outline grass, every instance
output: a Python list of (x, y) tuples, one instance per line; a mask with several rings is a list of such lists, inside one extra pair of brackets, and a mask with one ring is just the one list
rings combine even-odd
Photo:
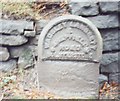
[[(49, 17), (50, 16), (55, 14), (60, 10), (66, 9), (65, 6), (66, 8), (66, 3), (64, 2), (55, 3), (53, 2), (19, 2), (21, 3), (15, 2), (2, 2), (4, 3), (0, 3), (0, 7), (2, 10), (2, 18), (7, 19), (32, 19), (39, 20), (45, 18), (47, 16), (48, 19)], [(60, 13), (63, 14), (63, 13), (64, 12)]]

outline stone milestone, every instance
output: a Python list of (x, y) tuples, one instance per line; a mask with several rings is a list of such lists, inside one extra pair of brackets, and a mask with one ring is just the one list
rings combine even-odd
[(39, 85), (42, 90), (46, 90), (64, 98), (76, 97), (79, 98), (97, 98), (98, 94), (99, 87), (98, 83), (99, 71), (99, 64), (102, 54), (102, 39), (100, 34), (96, 27), (92, 24), (89, 20), (79, 16), (71, 15), (66, 15), (54, 19), (49, 22), (43, 29), (39, 38), (38, 45), (38, 60), (37, 67), (38, 75)]

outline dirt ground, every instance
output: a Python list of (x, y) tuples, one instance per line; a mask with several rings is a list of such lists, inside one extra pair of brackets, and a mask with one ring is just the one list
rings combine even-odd
[[(47, 91), (44, 92), (39, 90), (38, 82), (37, 73), (35, 68), (30, 68), (26, 70), (20, 69), (15, 69), (14, 71), (8, 72), (1, 72), (0, 75), (1, 75), (0, 78), (0, 99), (65, 99), (63, 98), (58, 96)], [(100, 90), (99, 95), (99, 99), (118, 99), (118, 84), (114, 82), (113, 82), (110, 84), (109, 85), (106, 81), (106, 83), (104, 83)], [(74, 97), (73, 99), (75, 99)]]

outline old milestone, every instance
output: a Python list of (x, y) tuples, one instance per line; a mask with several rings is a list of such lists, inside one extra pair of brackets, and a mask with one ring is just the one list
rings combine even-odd
[(102, 39), (100, 34), (98, 30), (92, 22), (91, 22), (87, 19), (79, 16), (71, 15), (64, 15), (66, 16), (61, 16), (50, 21), (45, 27), (42, 31), (39, 38), (38, 47), (38, 58), (37, 69), (38, 73), (39, 87), (43, 90), (45, 90), (55, 94), (64, 98), (74, 97), (81, 98), (97, 98), (98, 96), (99, 85), (98, 84), (99, 68), (99, 64), (102, 54)]

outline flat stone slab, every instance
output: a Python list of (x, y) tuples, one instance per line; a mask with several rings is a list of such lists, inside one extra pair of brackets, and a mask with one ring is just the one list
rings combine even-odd
[(101, 73), (116, 73), (120, 72), (119, 60), (119, 56), (120, 52), (116, 53), (111, 53), (103, 54), (103, 55), (100, 67), (101, 69)]
[(46, 90), (56, 94), (63, 97), (64, 98), (74, 97), (83, 98), (94, 98), (98, 97), (98, 91), (99, 87), (98, 83), (99, 71), (99, 62), (101, 58), (102, 54), (102, 39), (98, 30), (97, 29), (89, 20), (82, 17), (77, 16), (73, 15), (66, 15), (54, 19), (49, 22), (42, 31), (38, 42), (38, 60), (37, 69), (38, 73), (39, 85), (42, 90)]
[(0, 33), (11, 34), (16, 34), (14, 35), (23, 34), (24, 30), (24, 29), (29, 30), (33, 30), (34, 28), (33, 22), (32, 21), (18, 20), (8, 20), (0, 19)]
[(117, 1), (108, 1), (106, 2), (101, 2), (99, 3), (100, 7), (100, 9), (103, 13), (114, 12), (118, 12), (119, 10), (119, 2)]
[(18, 36), (10, 35), (11, 36), (5, 35), (0, 35), (0, 45), (4, 45), (13, 46), (18, 46), (24, 44), (29, 40), (23, 36), (17, 35)]
[(119, 36), (120, 31), (117, 29), (103, 29), (105, 30), (100, 30), (103, 40), (103, 51), (109, 51), (116, 50), (120, 50), (119, 44), (120, 34)]
[(101, 15), (92, 17), (88, 17), (89, 20), (91, 21), (95, 24), (97, 28), (101, 29), (110, 28), (118, 28), (119, 27), (119, 23), (118, 14), (112, 14), (108, 15)]
[(74, 2), (70, 2), (71, 12), (72, 14), (77, 15), (82, 15), (87, 16), (94, 15), (98, 15), (99, 13), (99, 9), (97, 5), (97, 3), (89, 2), (80, 2), (78, 3)]

